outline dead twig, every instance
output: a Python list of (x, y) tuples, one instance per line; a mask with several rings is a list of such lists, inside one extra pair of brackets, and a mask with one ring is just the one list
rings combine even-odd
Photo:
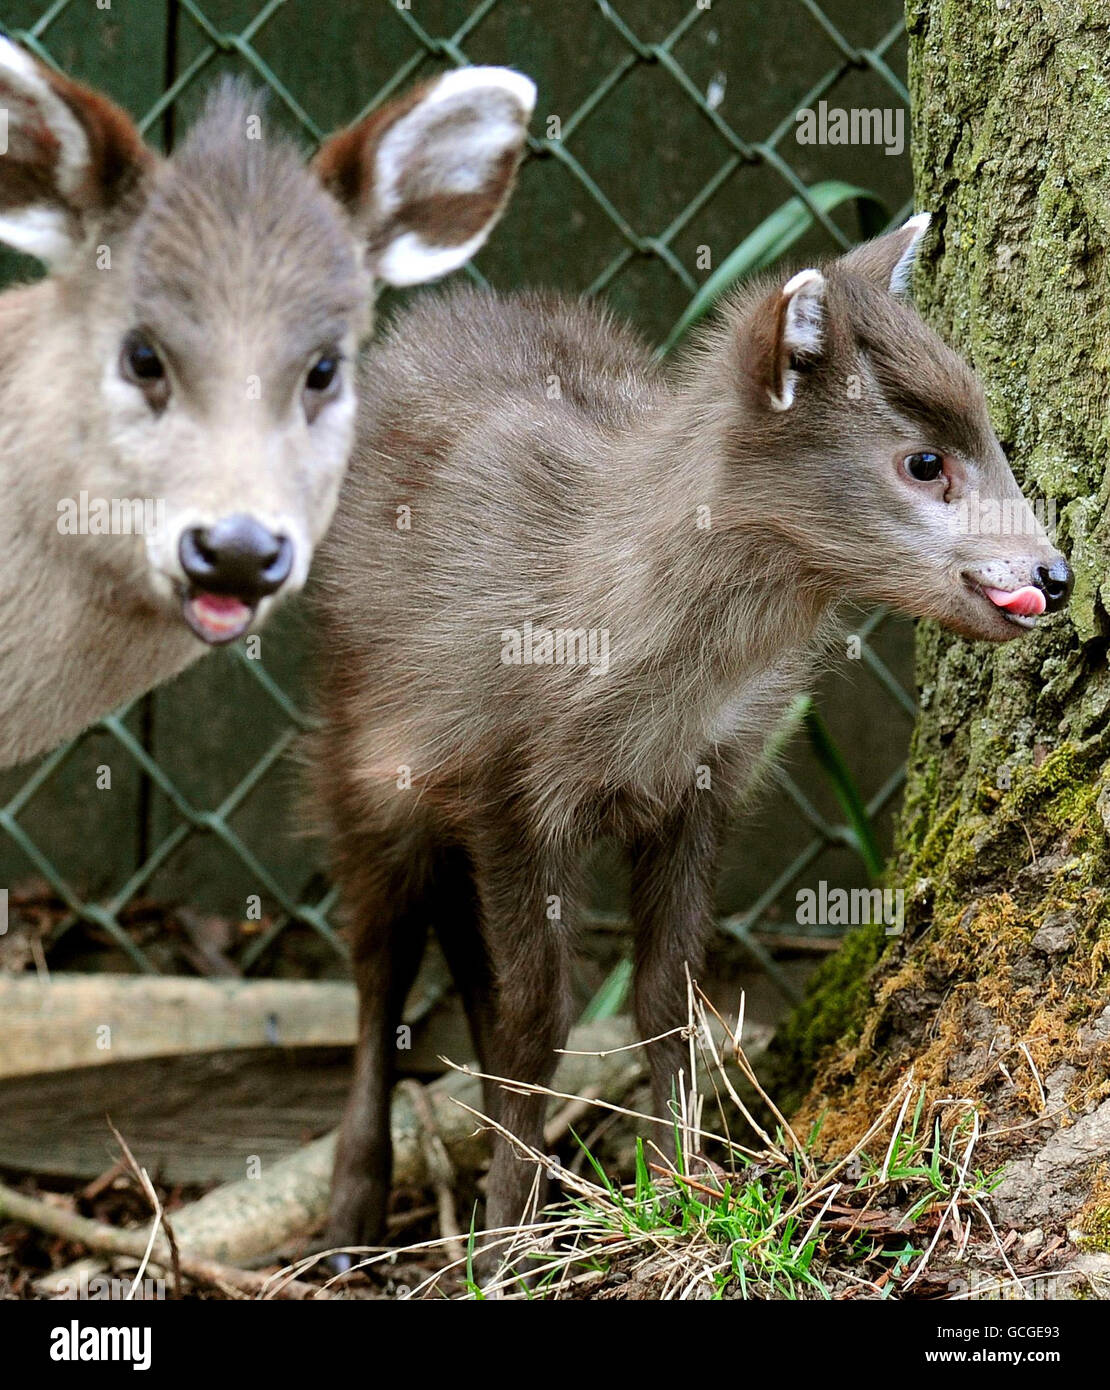
[(173, 1279), (174, 1299), (181, 1299), (181, 1274), (179, 1253), (175, 1237), (147, 1171), (139, 1165), (125, 1139), (108, 1117), (107, 1122), (122, 1152), (126, 1166), (138, 1182), (151, 1206), (154, 1216), (147, 1246), (141, 1262), (127, 1295), (128, 1300), (132, 1299), (135, 1289), (141, 1285), (159, 1229), (163, 1230), (170, 1249)]
[[(102, 1254), (142, 1260), (148, 1248), (149, 1238), (145, 1231), (120, 1230), (17, 1192), (4, 1184), (0, 1184), (0, 1216), (29, 1225)], [(327, 1293), (311, 1285), (291, 1281), (274, 1293), (270, 1288), (270, 1276), (182, 1254), (178, 1257), (180, 1273), (194, 1283), (253, 1297), (272, 1296), (297, 1300), (329, 1297)], [(172, 1256), (166, 1240), (152, 1246), (151, 1256), (158, 1268), (172, 1267)]]
[(440, 1233), (444, 1239), (446, 1252), (452, 1261), (464, 1258), (464, 1246), (455, 1208), (454, 1195), (455, 1172), (446, 1148), (437, 1128), (434, 1112), (423, 1085), (414, 1080), (403, 1080), (400, 1089), (408, 1096), (419, 1127), (421, 1144), (429, 1181), (436, 1195)]

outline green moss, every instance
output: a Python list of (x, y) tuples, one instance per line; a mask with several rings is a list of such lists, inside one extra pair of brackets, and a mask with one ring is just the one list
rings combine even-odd
[(936, 803), (941, 781), (939, 760), (924, 753), (918, 760), (911, 753), (912, 775), (912, 797), (908, 792), (903, 807), (900, 826), (901, 834), (901, 849), (905, 855), (916, 859), (922, 852), (925, 840), (930, 836), (936, 823)]
[[(775, 1095), (789, 1108), (804, 1101), (803, 1119), (828, 1106), (838, 1119), (825, 1125), (828, 1136), (865, 1124), (891, 1073), (906, 1062), (899, 1039), (908, 1001), (927, 991), (946, 1000), (925, 1049), (913, 1062), (920, 1078), (938, 1088), (945, 1087), (951, 1061), (966, 1044), (962, 1001), (975, 998), (1011, 1035), (1025, 1037), (1042, 1070), (1050, 1070), (1054, 1059), (1073, 1056), (1077, 1029), (1105, 1004), (1110, 930), (1106, 885), (1110, 859), (1097, 801), (1103, 784), (1092, 749), (1064, 743), (1039, 762), (1015, 769), (1011, 787), (995, 791), (989, 815), (955, 799), (923, 834), (906, 836), (894, 881), (907, 885), (906, 934), (887, 943), (880, 930), (865, 927), (849, 934), (842, 949), (816, 972), (803, 1001), (779, 1030), (771, 1050)], [(1015, 983), (1014, 969), (1029, 958), (1029, 943), (1047, 916), (1063, 912), (1076, 919), (1076, 945), (1066, 962), (1058, 964), (1057, 988), (1045, 995)], [(1017, 893), (1012, 887), (1016, 869), (1036, 862), (1038, 855), (1051, 856), (1052, 875)], [(1019, 1090), (1033, 1110), (1039, 1103), (1034, 1082), (1022, 1075)], [(1089, 1093), (1098, 1078), (1084, 1073), (1081, 1084)]]
[(1081, 1224), (1083, 1234), (1078, 1243), (1080, 1249), (1087, 1252), (1110, 1253), (1110, 1206), (1104, 1204), (1096, 1198), (1084, 1211)]
[[(908, 887), (907, 925), (912, 936), (938, 918), (946, 923), (964, 949), (956, 953), (946, 946), (944, 964), (954, 977), (974, 977), (983, 953), (992, 953), (1012, 932), (1015, 945), (1028, 941), (1038, 922), (1032, 920), (1019, 926), (1009, 909), (1001, 917), (984, 907), (961, 931), (960, 897), (970, 879), (983, 880), (989, 864), (1004, 870), (1029, 860), (1029, 836), (1035, 833), (1041, 842), (1067, 834), (1074, 848), (1104, 846), (1096, 805), (1098, 788), (1091, 783), (1089, 758), (1071, 745), (1062, 745), (1039, 764), (1015, 770), (1012, 786), (1003, 793), (994, 787), (990, 815), (970, 811), (956, 798), (937, 816), (932, 780), (926, 771), (921, 780), (917, 808), (905, 808), (902, 857), (893, 881)], [(843, 947), (816, 971), (802, 1001), (778, 1031), (771, 1052), (776, 1090), (786, 1104), (801, 1098), (812, 1079), (823, 1052), (835, 1045), (839, 1053), (859, 1039), (870, 1000), (867, 978), (881, 955), (886, 938), (875, 928), (861, 928), (847, 935)], [(923, 880), (932, 888), (920, 903), (912, 889)]]
[(779, 1107), (787, 1114), (801, 1102), (821, 1055), (834, 1043), (858, 1039), (868, 1002), (867, 977), (881, 955), (886, 939), (882, 927), (864, 925), (849, 932), (839, 950), (823, 962), (812, 978), (804, 999), (779, 1028), (769, 1049), (767, 1076)]
[(915, 880), (919, 878), (932, 878), (939, 873), (949, 852), (952, 836), (958, 823), (960, 808), (960, 800), (953, 800), (939, 816), (929, 823), (914, 852), (908, 844), (902, 857), (903, 869), (897, 876), (902, 880)]
[(952, 839), (951, 850), (943, 864), (944, 883), (937, 907), (953, 906), (965, 896), (968, 885), (1008, 873), (1030, 861), (1032, 846), (1065, 840), (1071, 854), (1105, 849), (1105, 838), (1097, 809), (1098, 789), (1091, 753), (1067, 742), (1048, 754), (1040, 764), (1014, 767), (1012, 786), (1003, 792), (980, 778), (971, 806), (965, 808), (959, 820), (959, 835)]

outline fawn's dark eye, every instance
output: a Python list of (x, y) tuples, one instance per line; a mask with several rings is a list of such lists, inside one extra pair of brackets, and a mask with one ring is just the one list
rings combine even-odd
[(306, 379), (306, 386), (308, 390), (316, 392), (325, 392), (334, 384), (338, 373), (340, 361), (339, 356), (326, 354), (321, 356), (310, 370)]
[(943, 474), (944, 461), (942, 456), (931, 452), (919, 452), (907, 456), (904, 460), (904, 467), (909, 476), (918, 482), (933, 482)]
[(157, 350), (141, 330), (132, 330), (124, 339), (121, 350), (119, 369), (122, 377), (140, 389), (153, 410), (159, 411), (165, 407), (169, 397), (169, 383), (164, 363)]

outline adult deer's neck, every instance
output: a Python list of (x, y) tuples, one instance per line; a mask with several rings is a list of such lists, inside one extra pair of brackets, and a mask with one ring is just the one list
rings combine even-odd
[(31, 757), (78, 733), (107, 710), (182, 669), (196, 656), (196, 642), (181, 623), (178, 630), (100, 563), (104, 538), (59, 534), (58, 501), (78, 495), (88, 471), (104, 461), (88, 406), (66, 385), (74, 380), (75, 355), (85, 347), (50, 329), (55, 283), (47, 281), (0, 297), (0, 631), (0, 767)]

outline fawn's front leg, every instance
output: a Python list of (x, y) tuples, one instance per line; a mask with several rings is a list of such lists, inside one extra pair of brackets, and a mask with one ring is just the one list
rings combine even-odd
[(406, 997), (417, 972), (425, 943), (429, 909), (426, 898), (428, 867), (426, 856), (409, 845), (366, 844), (358, 871), (343, 874), (346, 917), (353, 929), (352, 962), (359, 999), (359, 1027), (354, 1073), (337, 1143), (326, 1239), (330, 1246), (365, 1245), (378, 1241), (384, 1224), (390, 1190), (392, 1167), (390, 1104), (397, 1059), (397, 1031)]
[[(690, 791), (678, 808), (650, 836), (641, 838), (634, 847), (631, 884), (631, 915), (635, 936), (633, 1004), (639, 1034), (643, 1039), (673, 1033), (648, 1048), (654, 1110), (661, 1119), (673, 1119), (672, 1096), (680, 1069), (689, 1070), (688, 1042), (676, 1032), (688, 1022), (687, 967), (694, 978), (703, 967), (705, 946), (712, 928), (715, 880), (724, 818), (717, 797), (708, 789)], [(654, 1140), (665, 1153), (673, 1154), (673, 1131), (660, 1128)]]
[[(482, 914), (483, 932), (495, 991), (489, 1065), (495, 1075), (534, 1084), (547, 1085), (557, 1064), (556, 1050), (565, 1044), (571, 1021), (570, 973), (572, 938), (567, 906), (576, 895), (576, 873), (571, 856), (531, 835), (516, 817), (506, 812), (495, 825), (487, 825), (471, 851)], [(504, 1137), (495, 1133), (487, 1193), (487, 1228), (519, 1225), (535, 1180), (535, 1168)], [(501, 1089), (497, 1120), (529, 1147), (542, 1152), (546, 1097), (520, 1094)]]

